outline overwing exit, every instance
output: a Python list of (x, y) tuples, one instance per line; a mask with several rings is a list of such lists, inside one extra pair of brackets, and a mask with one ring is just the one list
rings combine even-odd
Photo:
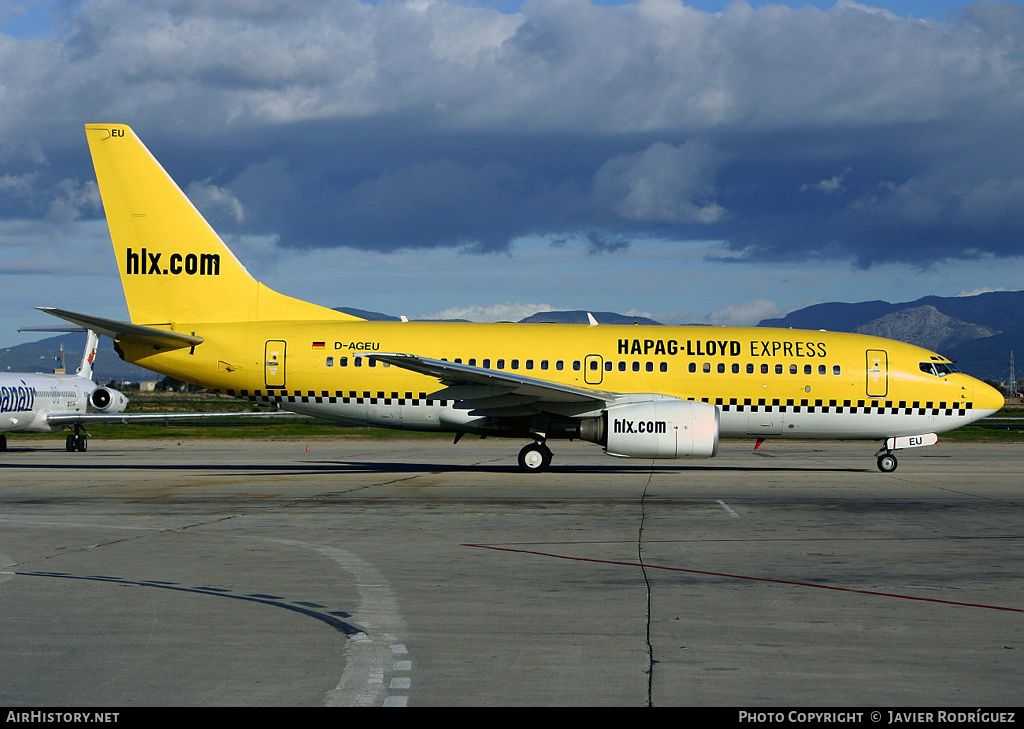
[(832, 332), (738, 328), (626, 326), (574, 325), (372, 322), (278, 293), (253, 278), (128, 126), (121, 124), (93, 124), (85, 127), (131, 321), (121, 322), (63, 310), (43, 309), (54, 315), (113, 337), (124, 360), (229, 395), (345, 424), (453, 432), (526, 439), (518, 461), (522, 471), (545, 471), (552, 463), (551, 441), (578, 438), (599, 444), (609, 455), (639, 458), (704, 458), (716, 455), (720, 437), (876, 440), (878, 469), (895, 470), (897, 450), (935, 444), (936, 435), (992, 414), (1005, 402), (995, 389), (958, 371), (946, 357), (912, 345), (869, 336)]

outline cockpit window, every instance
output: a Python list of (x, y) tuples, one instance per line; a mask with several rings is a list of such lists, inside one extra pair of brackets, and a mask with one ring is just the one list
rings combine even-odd
[(919, 366), (921, 371), (928, 374), (939, 377), (960, 372), (960, 370), (953, 364), (949, 362), (921, 362)]

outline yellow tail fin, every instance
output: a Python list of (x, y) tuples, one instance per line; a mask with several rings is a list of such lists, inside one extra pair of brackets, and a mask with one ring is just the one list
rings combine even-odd
[(270, 320), (360, 320), (352, 316), (281, 294), (254, 280), (128, 125), (96, 123), (85, 128), (131, 320), (136, 324), (163, 325)]

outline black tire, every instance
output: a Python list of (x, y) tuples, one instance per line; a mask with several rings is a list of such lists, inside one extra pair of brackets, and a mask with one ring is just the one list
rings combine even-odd
[(877, 466), (880, 471), (884, 473), (890, 473), (896, 470), (898, 462), (895, 456), (891, 454), (883, 454), (877, 458)]
[(75, 439), (75, 449), (79, 452), (83, 452), (87, 451), (88, 445), (88, 440), (87, 436), (83, 435), (78, 435)]
[(76, 435), (68, 435), (66, 439), (66, 450), (69, 452), (74, 452), (76, 449)]
[(518, 459), (520, 470), (534, 473), (546, 471), (550, 466), (552, 458), (552, 453), (545, 443), (534, 443), (526, 446), (519, 452)]

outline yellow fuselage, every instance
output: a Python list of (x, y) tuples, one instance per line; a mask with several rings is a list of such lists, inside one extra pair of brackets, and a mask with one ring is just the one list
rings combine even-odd
[(126, 360), (204, 387), (263, 402), (276, 402), (286, 409), (347, 422), (420, 429), (460, 430), (457, 414), (443, 412), (454, 403), (430, 397), (442, 388), (435, 379), (359, 356), (374, 353), (409, 353), (596, 390), (620, 393), (657, 393), (714, 404), (720, 408), (722, 436), (876, 438), (950, 430), (998, 410), (1004, 401), (997, 391), (977, 379), (951, 370), (947, 359), (916, 346), (863, 335), (818, 331), (748, 328), (386, 322), (264, 322), (194, 325), (189, 330), (206, 340), (195, 348), (161, 352), (139, 345), (123, 346)]

